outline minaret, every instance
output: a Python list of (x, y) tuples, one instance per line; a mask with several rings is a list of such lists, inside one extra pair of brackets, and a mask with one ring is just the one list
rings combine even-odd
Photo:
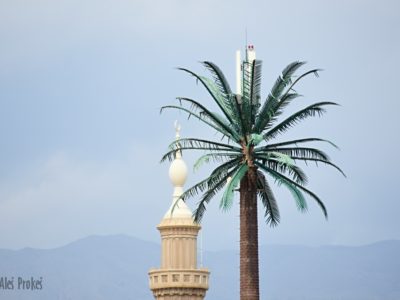
[[(157, 227), (161, 235), (161, 267), (158, 269), (153, 269), (149, 270), (150, 287), (156, 300), (203, 300), (208, 289), (209, 271), (206, 269), (197, 267), (197, 236), (201, 227), (200, 225), (195, 223), (191, 211), (184, 201), (179, 198), (183, 192), (183, 187), (187, 177), (187, 167), (182, 157), (181, 151), (177, 150), (174, 160), (169, 169), (169, 176), (174, 188), (172, 203), (161, 222)], [(177, 141), (180, 137), (180, 127), (175, 121), (176, 137)]]

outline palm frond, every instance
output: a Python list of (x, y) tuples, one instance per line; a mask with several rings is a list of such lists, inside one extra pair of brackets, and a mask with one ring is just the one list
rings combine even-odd
[(244, 116), (242, 106), (240, 100), (241, 102), (241, 96), (239, 95), (235, 95), (232, 97), (232, 101), (233, 105), (232, 105), (237, 113), (238, 117), (237, 120), (238, 128), (240, 129), (240, 133), (246, 143), (247, 143), (246, 121), (246, 119)]
[(189, 188), (182, 194), (180, 198), (185, 201), (189, 198), (193, 197), (204, 191), (208, 189), (212, 189), (216, 185), (230, 172), (229, 170), (235, 167), (240, 163), (240, 159), (236, 158), (222, 164), (214, 169), (208, 177)]
[(272, 97), (276, 99), (279, 99), (281, 96), (285, 88), (289, 83), (290, 82), (290, 78), (286, 78), (285, 80), (282, 76), (279, 76), (276, 80), (272, 88), (271, 93)]
[(292, 185), (293, 185), (304, 192), (310, 196), (315, 200), (322, 210), (326, 219), (328, 216), (326, 208), (321, 199), (314, 193), (308, 189), (298, 184), (294, 181), (287, 177), (275, 171), (256, 162), (256, 164), (266, 172), (274, 177), (276, 176), (278, 179), (278, 177), (282, 180), (287, 182), (287, 184)]
[[(260, 133), (266, 129), (270, 128), (273, 123), (277, 120), (279, 116), (282, 112), (284, 107), (285, 107), (293, 100), (301, 96), (300, 94), (296, 93), (286, 93), (283, 97), (279, 98), (275, 98), (272, 94), (269, 94), (260, 112), (257, 117), (254, 128), (254, 132)], [(278, 111), (277, 107), (281, 107)]]
[(194, 138), (182, 138), (172, 142), (168, 147), (171, 149), (175, 149), (176, 150), (181, 147), (201, 147), (205, 149), (205, 150), (226, 149), (234, 150), (238, 152), (242, 152), (241, 148), (231, 145), (224, 143), (216, 142), (209, 140)]
[(218, 114), (209, 110), (204, 106), (197, 101), (194, 100), (189, 98), (183, 97), (179, 97), (177, 98), (182, 104), (182, 102), (186, 102), (190, 104), (191, 106), (191, 110), (194, 111), (200, 110), (199, 115), (208, 119), (219, 126), (220, 127), (225, 131), (223, 132), (229, 132), (232, 139), (238, 141), (240, 140), (240, 135), (239, 137), (238, 132), (240, 132), (240, 129), (237, 124), (231, 124), (224, 118)]
[(296, 185), (292, 184), (293, 181), (288, 178), (280, 173), (275, 171), (268, 167), (264, 165), (257, 162), (256, 161), (256, 165), (257, 165), (268, 174), (275, 179), (275, 180), (278, 185), (282, 185), (286, 187), (291, 193), (296, 202), (296, 204), (298, 208), (301, 212), (303, 212), (307, 211), (307, 204), (303, 194), (302, 193), (297, 187), (301, 185), (296, 184)]
[(229, 109), (232, 114), (233, 124), (231, 125), (237, 126), (239, 133), (243, 135), (241, 118), (240, 113), (240, 109), (238, 105), (236, 95), (233, 94), (230, 86), (225, 76), (218, 66), (213, 63), (209, 61), (204, 61), (203, 64), (210, 72), (212, 75), (215, 83), (218, 87), (221, 93), (225, 99), (225, 103)]
[(272, 88), (271, 93), (274, 98), (277, 99), (281, 97), (285, 89), (288, 85), (292, 83), (292, 77), (297, 70), (306, 63), (297, 61), (288, 65), (282, 72), (281, 76), (279, 76), (275, 82), (274, 86)]
[(201, 199), (197, 204), (197, 207), (193, 213), (195, 222), (200, 223), (204, 214), (206, 210), (206, 206), (213, 197), (226, 186), (227, 179), (233, 175), (239, 167), (240, 166), (236, 166), (222, 177), (220, 179), (213, 187), (207, 190), (203, 195)]
[(258, 133), (262, 132), (265, 126), (273, 114), (273, 108), (277, 106), (284, 90), (286, 86), (292, 82), (292, 77), (297, 70), (306, 63), (304, 62), (295, 61), (291, 63), (282, 71), (282, 75), (278, 77), (260, 111), (260, 113), (255, 123), (255, 131)]
[(198, 81), (200, 81), (214, 100), (225, 116), (229, 121), (229, 122), (233, 123), (233, 112), (230, 106), (229, 105), (229, 99), (226, 98), (220, 91), (218, 87), (213, 81), (206, 77), (198, 75), (195, 73), (187, 69), (183, 68), (178, 68), (178, 69), (188, 73), (195, 77)]
[[(190, 147), (179, 147), (179, 151), (188, 150), (197, 150), (216, 151), (224, 152), (228, 151), (234, 153), (238, 153), (238, 150), (234, 149), (221, 148), (217, 147), (205, 147), (201, 146), (197, 147), (193, 146), (194, 147), (188, 146)], [(174, 159), (175, 159), (176, 152), (178, 151), (178, 147), (177, 149), (173, 149), (169, 151), (163, 155), (160, 161), (162, 163), (167, 160), (171, 161)]]
[(180, 106), (172, 105), (169, 105), (161, 107), (160, 113), (161, 113), (166, 109), (175, 109), (179, 111), (182, 111), (188, 114), (188, 119), (192, 116), (196, 118), (209, 126), (213, 128), (218, 132), (219, 132), (224, 136), (231, 137), (233, 140), (234, 138), (231, 133), (227, 131), (223, 128), (219, 126), (220, 125), (208, 121), (206, 116), (204, 115), (199, 115), (188, 109)]
[(302, 66), (306, 64), (306, 62), (302, 61), (297, 61), (290, 63), (282, 72), (282, 77), (286, 79), (290, 79), (298, 69)]
[[(286, 92), (282, 95), (281, 99), (273, 109), (273, 115), (279, 114), (281, 113), (283, 109), (290, 101), (299, 96), (293, 89), (296, 84), (302, 79), (307, 76), (312, 74), (316, 76), (316, 77), (320, 77), (319, 76), (318, 72), (323, 71), (320, 69), (312, 69), (302, 74), (292, 82), (292, 80), (290, 85), (286, 90)], [(291, 95), (293, 96), (288, 96)]]
[(345, 173), (341, 170), (342, 169), (333, 163), (332, 162), (321, 159), (311, 158), (304, 158), (293, 156), (292, 159), (294, 160), (298, 160), (306, 162), (311, 161), (311, 162), (315, 162), (317, 165), (320, 162), (331, 166), (338, 170), (344, 177), (347, 177)]
[(273, 157), (270, 155), (267, 156), (263, 155), (256, 155), (255, 158), (258, 162), (278, 172), (286, 174), (289, 176), (292, 176), (293, 180), (302, 185), (306, 185), (308, 181), (308, 179), (306, 175), (302, 169), (294, 164), (286, 163), (283, 161)]
[(282, 142), (279, 143), (269, 144), (265, 146), (265, 149), (279, 147), (289, 145), (296, 145), (301, 143), (314, 142), (316, 141), (321, 142), (326, 142), (338, 149), (340, 148), (337, 145), (330, 141), (325, 139), (317, 138), (302, 138), (304, 139), (299, 139)]
[(261, 96), (260, 95), (261, 84), (262, 66), (262, 61), (260, 60), (254, 60), (252, 64), (251, 85), (250, 93), (250, 97), (251, 119), (250, 123), (253, 125), (260, 106), (260, 100)]
[(232, 94), (232, 92), (229, 84), (225, 76), (218, 66), (213, 63), (209, 61), (204, 61), (203, 64), (210, 72), (213, 76), (214, 80), (222, 92), (226, 94), (227, 95)]
[(244, 155), (230, 152), (221, 152), (223, 153), (217, 152), (219, 153), (209, 153), (205, 154), (198, 158), (194, 164), (193, 169), (195, 171), (197, 171), (203, 164), (208, 163), (211, 161), (216, 162), (224, 162), (227, 160), (235, 158), (240, 158)]
[(272, 226), (277, 226), (280, 220), (280, 215), (278, 205), (275, 196), (266, 179), (262, 172), (257, 171), (257, 178), (258, 194), (264, 206), (265, 210), (264, 215), (266, 219), (266, 223)]
[(220, 204), (220, 208), (225, 211), (231, 208), (233, 202), (234, 190), (238, 185), (241, 180), (246, 174), (248, 170), (248, 164), (244, 163), (240, 165), (240, 166), (230, 179), (226, 187), (222, 198)]
[[(291, 101), (300, 95), (294, 92), (293, 88), (300, 80), (309, 75), (313, 74), (318, 78), (318, 72), (322, 70), (319, 69), (314, 69), (301, 74), (297, 79), (292, 82), (292, 80), (286, 82), (291, 83), (283, 94), (283, 90), (278, 89), (278, 87), (283, 87), (279, 85), (280, 79), (278, 78), (276, 83), (273, 88), (273, 90), (277, 90), (276, 94), (279, 92), (284, 95), (276, 96), (272, 91), (270, 94), (264, 104), (262, 108), (256, 123), (255, 129), (260, 133), (266, 128), (271, 127), (270, 123), (273, 123), (279, 115), (283, 112), (283, 108), (287, 106)], [(285, 83), (282, 78), (282, 85)]]
[(291, 157), (298, 156), (296, 157), (307, 158), (313, 158), (322, 159), (327, 161), (331, 161), (328, 155), (323, 151), (315, 148), (305, 147), (286, 147), (266, 148), (260, 147), (262, 148), (257, 148), (255, 151), (256, 154), (262, 154), (267, 155), (271, 152), (279, 152), (290, 156)]
[(309, 117), (313, 117), (317, 115), (320, 116), (327, 111), (321, 106), (332, 105), (338, 105), (333, 102), (320, 102), (311, 105), (295, 113), (287, 118), (281, 122), (264, 134), (264, 139), (267, 141), (275, 137), (279, 134), (284, 132), (295, 125), (299, 122)]
[(242, 114), (243, 123), (245, 130), (244, 134), (247, 135), (250, 133), (251, 129), (251, 108), (251, 99), (252, 77), (252, 67), (250, 67), (254, 64), (249, 62), (244, 61), (246, 62), (243, 62), (242, 93), (240, 105)]

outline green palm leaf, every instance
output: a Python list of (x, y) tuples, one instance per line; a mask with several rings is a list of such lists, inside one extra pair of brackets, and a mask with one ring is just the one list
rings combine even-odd
[(297, 61), (290, 63), (282, 72), (282, 76), (285, 80), (291, 78), (298, 69), (302, 66), (306, 64), (306, 62), (302, 61), (303, 62)]
[(247, 135), (250, 133), (252, 124), (251, 123), (252, 114), (251, 100), (252, 78), (252, 67), (253, 63), (247, 62), (243, 62), (243, 70), (242, 91), (242, 95), (240, 98), (240, 104), (243, 122), (244, 124), (244, 134)]
[(218, 87), (213, 81), (208, 78), (201, 76), (200, 76), (193, 72), (187, 69), (183, 68), (178, 68), (178, 69), (188, 73), (195, 77), (198, 81), (200, 81), (209, 93), (221, 110), (225, 116), (229, 121), (229, 122), (233, 123), (234, 112), (233, 112), (231, 107), (229, 106), (230, 102), (220, 91)]
[(174, 149), (176, 150), (181, 147), (185, 148), (188, 147), (201, 147), (205, 149), (206, 150), (213, 150), (219, 149), (217, 150), (224, 149), (229, 151), (230, 150), (234, 150), (237, 152), (241, 152), (241, 148), (231, 145), (227, 144), (208, 140), (193, 138), (182, 138), (184, 139), (179, 139), (174, 141), (168, 146), (170, 149)]
[(211, 73), (215, 82), (220, 89), (221, 93), (225, 93), (223, 94), (228, 95), (232, 94), (232, 92), (229, 84), (225, 76), (218, 66), (213, 63), (209, 61), (204, 61), (203, 64)]
[(275, 171), (256, 162), (256, 164), (266, 172), (272, 175), (273, 177), (280, 178), (280, 180), (285, 181), (287, 185), (291, 185), (303, 191), (313, 198), (317, 203), (319, 205), (323, 212), (325, 217), (328, 218), (328, 216), (326, 208), (322, 201), (316, 194), (304, 187), (298, 184), (289, 178)]
[(228, 183), (220, 203), (220, 208), (224, 210), (225, 211), (231, 208), (233, 200), (234, 189), (237, 188), (238, 185), (241, 180), (247, 172), (248, 168), (248, 164), (242, 164), (237, 170)]
[(251, 118), (251, 125), (255, 123), (254, 122), (260, 106), (260, 99), (261, 79), (262, 71), (261, 73), (262, 65), (262, 61), (260, 60), (254, 60), (252, 64), (251, 84), (250, 95)]
[(258, 119), (255, 127), (258, 133), (271, 127), (271, 124), (274, 123), (279, 115), (282, 114), (284, 108), (294, 99), (300, 96), (300, 95), (296, 93), (292, 93), (294, 86), (303, 78), (313, 73), (318, 78), (318, 72), (322, 70), (318, 69), (314, 69), (300, 75), (286, 90), (286, 91), (282, 96), (278, 97), (270, 94), (265, 103), (265, 108), (262, 109), (260, 115)]
[(258, 162), (278, 172), (286, 174), (292, 177), (294, 181), (302, 185), (306, 185), (308, 181), (308, 179), (306, 175), (302, 169), (297, 166), (293, 164), (287, 164), (283, 163), (278, 159), (273, 158), (269, 157), (266, 159), (262, 156), (257, 156), (256, 158)]
[(204, 191), (208, 189), (213, 189), (215, 185), (217, 185), (230, 171), (230, 169), (235, 168), (240, 161), (240, 159), (236, 158), (222, 164), (212, 171), (212, 172), (208, 177), (196, 184), (189, 188), (181, 195), (181, 200), (185, 201), (189, 198), (193, 197)]
[(338, 146), (336, 145), (332, 142), (328, 140), (319, 138), (302, 138), (304, 139), (299, 139), (282, 142), (279, 143), (269, 144), (266, 146), (265, 147), (266, 149), (289, 145), (296, 145), (300, 143), (313, 142), (317, 142), (315, 141), (322, 142), (326, 142), (338, 149)]
[(232, 125), (238, 129), (237, 131), (241, 134), (243, 134), (243, 126), (240, 109), (237, 99), (236, 95), (233, 94), (229, 84), (225, 76), (222, 72), (218, 66), (213, 63), (208, 61), (204, 61), (203, 64), (210, 72), (212, 75), (215, 83), (219, 89), (221, 94), (225, 97), (225, 102), (230, 109), (232, 116), (233, 121)]
[(321, 106), (332, 105), (338, 105), (333, 102), (320, 102), (311, 105), (297, 112), (286, 119), (264, 134), (264, 139), (268, 141), (269, 140), (275, 137), (279, 134), (284, 132), (295, 125), (299, 122), (309, 117), (313, 117), (317, 115), (320, 116), (327, 111)]
[(295, 156), (303, 158), (313, 158), (322, 159), (327, 161), (331, 161), (329, 157), (326, 153), (321, 150), (315, 148), (305, 147), (284, 147), (268, 148), (262, 147), (264, 148), (259, 148), (254, 151), (255, 153), (259, 154), (263, 154), (267, 155), (272, 152), (277, 152), (293, 157)]
[(300, 75), (297, 79), (292, 82), (292, 80), (290, 80), (291, 84), (290, 85), (286, 90), (286, 91), (282, 96), (280, 100), (281, 101), (278, 101), (277, 105), (272, 108), (272, 115), (277, 116), (275, 115), (280, 115), (283, 111), (283, 109), (287, 106), (290, 101), (300, 96), (296, 93), (292, 93), (294, 92), (294, 86), (302, 79), (307, 76), (312, 74), (316, 76), (316, 77), (320, 77), (319, 76), (318, 72), (323, 70), (319, 69), (312, 69)]
[[(223, 152), (228, 151), (233, 153), (237, 153), (239, 152), (235, 149), (231, 149), (215, 147), (199, 146), (200, 147), (190, 146), (189, 147), (178, 147), (177, 149), (179, 148), (179, 151), (186, 150), (194, 150), (213, 151), (219, 151)], [(177, 150), (175, 149), (172, 149), (163, 155), (160, 161), (161, 163), (167, 160), (170, 161), (171, 161), (175, 158)]]
[(274, 178), (278, 185), (282, 185), (286, 187), (291, 193), (296, 202), (296, 204), (298, 208), (301, 212), (303, 212), (307, 211), (307, 204), (303, 194), (302, 193), (297, 187), (301, 185), (295, 185), (291, 183), (295, 182), (291, 180), (285, 176), (257, 162), (256, 161), (256, 165), (260, 167), (262, 169), (268, 174)]
[(282, 71), (282, 75), (278, 77), (271, 91), (263, 105), (260, 111), (260, 113), (255, 123), (254, 129), (257, 133), (261, 132), (266, 125), (273, 114), (273, 108), (276, 107), (283, 92), (286, 86), (292, 82), (291, 78), (294, 74), (301, 66), (305, 64), (305, 62), (299, 62), (297, 61), (290, 64)]
[(218, 132), (222, 133), (224, 136), (231, 137), (234, 141), (234, 136), (228, 131), (227, 131), (217, 123), (211, 119), (206, 115), (199, 115), (192, 111), (186, 108), (180, 106), (172, 105), (167, 105), (169, 106), (165, 106), (161, 107), (160, 113), (161, 113), (166, 109), (175, 109), (179, 111), (182, 111), (188, 114), (188, 119), (192, 116), (196, 118), (209, 126), (213, 128)]
[(222, 177), (221, 178), (212, 188), (207, 190), (203, 195), (201, 199), (197, 204), (197, 207), (193, 213), (195, 222), (200, 223), (206, 209), (206, 206), (213, 197), (226, 186), (227, 179), (233, 175), (239, 167), (240, 166), (237, 166), (227, 173)]
[(234, 124), (233, 125), (229, 123), (226, 119), (215, 112), (212, 112), (209, 110), (204, 106), (198, 102), (192, 99), (183, 97), (179, 97), (177, 98), (181, 103), (184, 102), (188, 103), (192, 106), (191, 107), (190, 111), (196, 112), (199, 111), (199, 116), (211, 121), (212, 122), (217, 125), (225, 131), (223, 132), (229, 132), (230, 135), (233, 140), (238, 141), (240, 140), (240, 137), (237, 132), (240, 130), (238, 126)]
[(342, 169), (333, 163), (332, 162), (321, 159), (311, 158), (304, 158), (293, 156), (292, 159), (294, 160), (298, 160), (303, 161), (307, 163), (308, 161), (313, 162), (315, 162), (317, 164), (320, 162), (333, 167), (339, 171), (344, 177), (347, 177), (345, 173), (342, 170)]
[(257, 171), (257, 178), (258, 194), (264, 206), (265, 210), (264, 214), (266, 219), (266, 223), (272, 226), (277, 226), (280, 220), (280, 215), (278, 205), (275, 197), (272, 190), (269, 185), (265, 177), (261, 171)]
[(224, 162), (224, 161), (236, 158), (241, 158), (243, 154), (239, 154), (228, 152), (223, 152), (221, 153), (209, 153), (205, 154), (198, 158), (194, 164), (193, 169), (195, 171), (197, 171), (203, 164), (208, 163), (211, 161), (216, 162)]

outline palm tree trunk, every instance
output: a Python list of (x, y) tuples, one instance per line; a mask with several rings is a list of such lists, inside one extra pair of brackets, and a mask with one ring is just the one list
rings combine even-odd
[(259, 300), (259, 274), (258, 243), (258, 232), (257, 209), (257, 192), (256, 169), (255, 167), (250, 167), (246, 175), (240, 182), (240, 300)]

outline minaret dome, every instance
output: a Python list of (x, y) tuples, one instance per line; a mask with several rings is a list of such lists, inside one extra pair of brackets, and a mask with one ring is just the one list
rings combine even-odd
[[(169, 177), (173, 186), (176, 187), (183, 187), (186, 181), (188, 172), (186, 163), (185, 162), (182, 158), (177, 156), (175, 159), (171, 164), (169, 170)], [(179, 151), (180, 150), (178, 150), (177, 155)]]

